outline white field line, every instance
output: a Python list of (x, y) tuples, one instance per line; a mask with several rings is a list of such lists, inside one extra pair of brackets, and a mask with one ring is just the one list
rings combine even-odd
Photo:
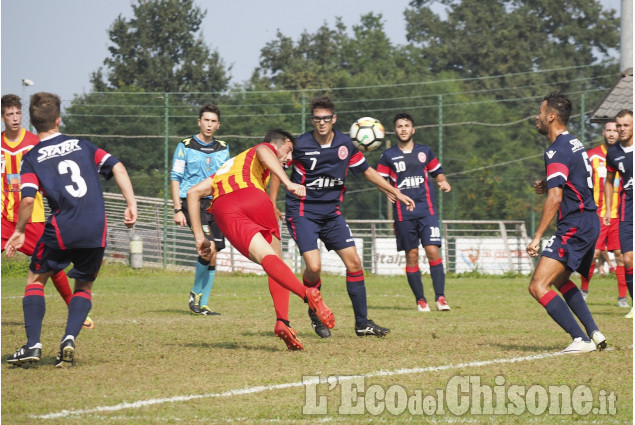
[[(102, 412), (114, 412), (129, 409), (135, 409), (148, 406), (187, 401), (198, 399), (230, 397), (291, 388), (328, 383), (327, 378), (318, 378), (299, 382), (293, 382), (264, 386), (257, 386), (230, 390), (219, 393), (197, 394), (120, 403), (112, 406), (100, 406), (88, 409), (67, 410), (41, 415), (30, 415), (31, 418), (40, 419), (52, 419), (91, 414)], [(434, 366), (422, 368), (416, 368), (389, 370), (382, 370), (361, 375), (337, 377), (340, 381), (353, 379), (362, 376), (366, 378), (416, 374), (474, 367), (488, 366), (496, 364), (515, 363), (552, 358), (563, 354), (558, 352), (556, 353), (547, 353), (529, 356), (510, 358), (505, 358), (471, 362), (452, 365)], [(615, 347), (611, 347), (604, 351), (613, 351)], [(632, 349), (632, 345), (624, 348), (625, 349)]]

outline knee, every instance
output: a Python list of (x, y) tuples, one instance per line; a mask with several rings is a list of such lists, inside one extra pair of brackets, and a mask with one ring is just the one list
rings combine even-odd
[(321, 265), (319, 264), (307, 264), (309, 263), (306, 264), (305, 273), (312, 275), (319, 275), (321, 271)]
[(549, 290), (549, 284), (540, 280), (532, 279), (528, 287), (528, 290), (531, 296), (537, 300), (540, 300)]

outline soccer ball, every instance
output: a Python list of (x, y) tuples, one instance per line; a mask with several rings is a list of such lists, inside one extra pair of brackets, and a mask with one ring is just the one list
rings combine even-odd
[(363, 117), (354, 122), (350, 130), (350, 136), (354, 144), (361, 150), (368, 151), (372, 151), (380, 147), (385, 137), (385, 131), (383, 126), (379, 120), (369, 117)]

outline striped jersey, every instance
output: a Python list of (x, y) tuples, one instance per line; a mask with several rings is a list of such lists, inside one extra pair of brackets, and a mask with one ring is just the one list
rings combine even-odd
[(587, 153), (582, 143), (566, 131), (557, 137), (552, 144), (548, 146), (544, 154), (547, 188), (549, 190), (556, 187), (562, 187), (563, 193), (559, 211), (558, 220), (576, 212), (587, 211), (596, 211), (597, 207), (593, 199), (592, 184), (592, 175)]
[[(607, 173), (606, 162), (606, 157), (607, 149), (604, 143), (587, 151), (593, 174), (593, 190), (594, 200), (598, 208), (597, 212), (600, 217), (604, 217), (606, 210), (606, 206), (604, 200), (604, 184)], [(614, 194), (612, 204), (611, 218), (617, 218), (618, 206), (619, 202), (618, 195), (620, 187), (620, 178), (619, 173), (616, 173), (614, 183)]]
[(332, 142), (328, 145), (320, 145), (313, 135), (313, 130), (299, 136), (293, 151), (290, 165), (292, 166), (291, 181), (306, 186), (306, 197), (298, 198), (288, 191), (286, 193), (286, 216), (305, 216), (311, 218), (322, 218), (334, 215), (340, 215), (339, 206), (343, 199), (345, 191), (345, 179), (349, 169), (358, 175), (368, 169), (369, 165), (361, 151), (353, 144), (349, 136), (333, 129), (334, 135)]
[[(7, 139), (4, 131), (1, 135), (1, 146), (2, 154), (1, 158), (2, 200), (2, 217), (9, 222), (18, 222), (19, 207), (21, 199), (21, 186), (20, 169), (22, 157), (39, 142), (39, 137), (21, 127), (18, 140), (12, 142)], [(30, 222), (45, 222), (45, 216), (42, 195), (37, 193)]]
[(241, 153), (225, 162), (217, 171), (213, 177), (212, 182), (212, 196), (214, 200), (224, 195), (246, 188), (256, 188), (265, 191), (270, 178), (270, 170), (263, 165), (256, 154), (257, 147), (261, 145), (267, 146), (277, 157), (277, 151), (270, 143), (261, 143)]
[(619, 215), (620, 221), (628, 221), (632, 222), (633, 218), (633, 146), (623, 147), (619, 142), (609, 148), (607, 152), (606, 165), (608, 171), (613, 172), (620, 172), (621, 184), (619, 208)]
[(393, 146), (387, 149), (382, 153), (377, 166), (377, 170), (380, 175), (389, 179), (392, 185), (415, 201), (415, 209), (410, 213), (401, 202), (393, 203), (393, 215), (396, 221), (400, 221), (436, 215), (435, 208), (435, 189), (434, 184), (430, 184), (430, 177), (434, 177), (444, 173), (440, 163), (428, 146), (415, 144), (411, 151), (403, 151), (397, 146)]
[(34, 197), (39, 190), (46, 198), (51, 210), (41, 239), (45, 245), (57, 249), (94, 248), (106, 246), (106, 220), (104, 200), (99, 174), (108, 179), (113, 176), (112, 169), (119, 161), (86, 139), (71, 137), (58, 132), (44, 139), (24, 156), (21, 170), (22, 190), (22, 197)]

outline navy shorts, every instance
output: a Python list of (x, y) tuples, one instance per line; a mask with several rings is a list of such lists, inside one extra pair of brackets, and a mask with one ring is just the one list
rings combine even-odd
[[(217, 252), (225, 248), (225, 239), (216, 222), (212, 213), (208, 211), (210, 204), (210, 199), (206, 198), (202, 198), (200, 201), (200, 216), (203, 232), (205, 236), (209, 241), (213, 241)], [(187, 224), (191, 230), (191, 225), (189, 213), (187, 206), (187, 199), (181, 199), (182, 211), (186, 218)]]
[(55, 274), (60, 271), (65, 269), (72, 262), (74, 267), (67, 274), (69, 278), (77, 279), (81, 281), (91, 282), (96, 279), (101, 266), (104, 254), (105, 248), (101, 247), (91, 248), (59, 249), (54, 248), (44, 245), (41, 240), (37, 242), (29, 268), (33, 273), (40, 274), (51, 272)]
[(286, 221), (289, 232), (298, 246), (301, 255), (306, 252), (318, 249), (318, 239), (322, 240), (327, 250), (339, 250), (356, 245), (351, 231), (342, 215), (337, 216), (321, 219), (310, 219), (304, 216), (288, 217)]
[(619, 221), (619, 236), (621, 251), (622, 253), (633, 252), (633, 221)]
[(394, 224), (394, 231), (396, 236), (397, 246), (397, 251), (408, 251), (418, 247), (420, 242), (424, 246), (432, 245), (441, 246), (441, 237), (439, 224), (437, 216), (428, 216), (426, 217), (403, 221), (396, 221)]
[(592, 263), (594, 254), (596, 241), (599, 236), (600, 230), (600, 222), (597, 213), (593, 211), (585, 211), (568, 216), (558, 222), (558, 224), (556, 232), (547, 243), (542, 252), (542, 256), (548, 257), (564, 263), (569, 270), (579, 272), (583, 277), (588, 278), (589, 269)]

